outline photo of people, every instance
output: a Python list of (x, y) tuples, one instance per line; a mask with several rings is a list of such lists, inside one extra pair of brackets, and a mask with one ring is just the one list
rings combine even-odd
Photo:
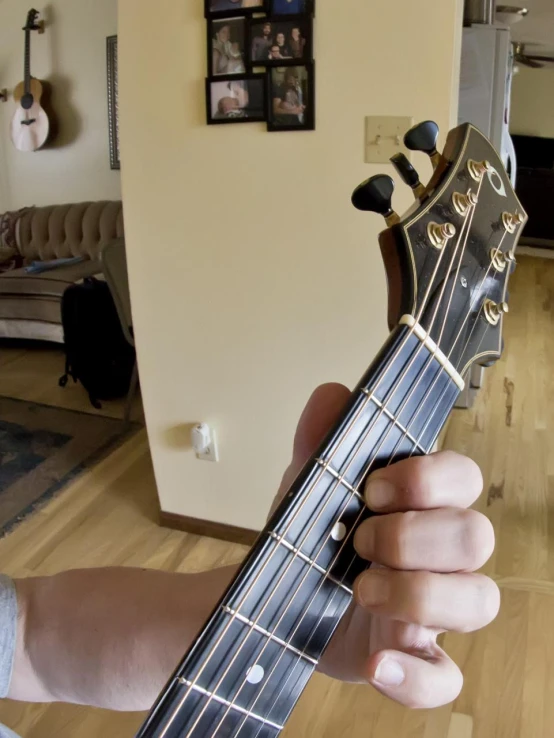
[(220, 13), (225, 13), (238, 12), (252, 10), (260, 12), (265, 10), (266, 0), (206, 0), (206, 15)]
[(258, 122), (266, 120), (265, 101), (265, 89), (266, 81), (263, 75), (252, 76), (245, 78), (222, 81), (207, 80), (208, 119), (208, 123)]
[(210, 38), (211, 46), (210, 51), (211, 57), (210, 61), (211, 67), (210, 76), (217, 76), (242, 74), (246, 72), (245, 55), (245, 46), (246, 22), (244, 18), (230, 18), (232, 19), (213, 20), (210, 24)]
[(307, 130), (313, 129), (315, 120), (314, 109), (314, 74), (312, 66), (290, 66), (288, 67), (277, 67), (271, 70), (270, 75), (269, 106), (269, 129), (273, 131), (280, 130), (303, 129)]
[(271, 0), (271, 7), (270, 11), (272, 15), (297, 15), (307, 13), (311, 13), (313, 8), (313, 0)]
[(298, 21), (280, 21), (276, 22), (271, 19), (256, 20), (251, 22), (250, 34), (251, 40), (250, 63), (254, 65), (274, 65), (285, 60), (293, 62), (306, 61), (311, 58), (311, 19), (302, 19)]

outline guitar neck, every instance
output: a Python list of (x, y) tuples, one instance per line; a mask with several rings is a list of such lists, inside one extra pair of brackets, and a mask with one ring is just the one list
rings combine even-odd
[(356, 555), (352, 542), (355, 529), (369, 515), (360, 490), (369, 472), (400, 459), (431, 452), (461, 390), (432, 351), (405, 325), (392, 334), (382, 351), (356, 388), (339, 422), (302, 471), (256, 543), (228, 591), (223, 596), (199, 638), (176, 670), (136, 738), (274, 738), (280, 734), (352, 600), (354, 581), (370, 565)]
[(31, 32), (28, 28), (25, 31), (25, 41), (24, 64), (24, 88), (25, 94), (29, 94), (31, 87), (31, 57), (30, 40)]

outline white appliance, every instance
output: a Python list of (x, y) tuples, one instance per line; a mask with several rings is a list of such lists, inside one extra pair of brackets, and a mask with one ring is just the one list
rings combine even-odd
[[(509, 128), (512, 96), (512, 85), (515, 67), (514, 52), (510, 27), (487, 24), (475, 24), (463, 29), (463, 35), (458, 124), (470, 122), (480, 129), (490, 140), (499, 153), (510, 176), (514, 189), (516, 184), (517, 162), (515, 149)], [(484, 368), (475, 365), (466, 380), (466, 388), (460, 397), (456, 407), (467, 409), (472, 406), (484, 380)]]
[(512, 95), (512, 86), (515, 64), (511, 32), (508, 26), (476, 24), (463, 29), (463, 35), (460, 92), (459, 103), (459, 123), (471, 122), (485, 133), (500, 154), (515, 188), (517, 168), (516, 153), (509, 129)]

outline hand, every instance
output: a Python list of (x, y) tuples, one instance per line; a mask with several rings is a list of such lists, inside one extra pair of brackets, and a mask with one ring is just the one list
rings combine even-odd
[[(355, 584), (353, 604), (343, 619), (320, 664), (320, 670), (330, 676), (346, 681), (371, 684), (384, 695), (410, 708), (435, 708), (456, 700), (464, 682), (460, 670), (437, 644), (437, 636), (446, 631), (469, 632), (483, 628), (495, 619), (500, 605), (499, 590), (492, 580), (475, 572), (486, 563), (494, 550), (494, 532), (488, 518), (469, 509), (482, 492), (482, 475), (473, 461), (451, 452), (443, 452), (420, 458), (413, 458), (376, 472), (369, 478), (365, 491), (368, 506), (379, 515), (364, 522), (355, 534), (355, 546), (359, 555), (374, 564)], [(350, 392), (341, 385), (324, 385), (314, 393), (301, 418), (295, 440), (293, 460), (283, 479), (279, 497), (285, 494), (298, 472), (320, 443), (347, 402)]]

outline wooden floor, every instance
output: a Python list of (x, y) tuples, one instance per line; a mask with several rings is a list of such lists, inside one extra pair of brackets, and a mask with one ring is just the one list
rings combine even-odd
[[(345, 686), (320, 677), (314, 678), (286, 730), (286, 738), (551, 738), (554, 734), (554, 371), (554, 262), (523, 258), (513, 281), (510, 315), (506, 327), (506, 352), (502, 361), (487, 374), (487, 384), (473, 412), (456, 411), (446, 438), (446, 446), (467, 453), (482, 466), (487, 486), (479, 506), (495, 524), (498, 548), (486, 570), (501, 584), (504, 605), (496, 622), (481, 633), (467, 636), (447, 635), (444, 646), (463, 668), (466, 680), (464, 692), (454, 705), (432, 712), (410, 712), (376, 695), (370, 688)], [(117, 565), (142, 566), (184, 571), (198, 570), (241, 560), (245, 549), (158, 528), (155, 523), (155, 492), (146, 439), (143, 433), (72, 485), (62, 496), (0, 543), (0, 569), (12, 575), (49, 573), (76, 566)], [(64, 705), (30, 707), (6, 702), (0, 705), (0, 719), (27, 738), (132, 738), (144, 716), (115, 714)]]

